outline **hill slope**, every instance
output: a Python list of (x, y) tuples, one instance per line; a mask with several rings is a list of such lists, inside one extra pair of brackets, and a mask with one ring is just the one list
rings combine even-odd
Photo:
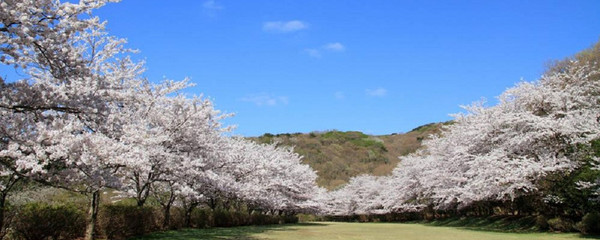
[(266, 134), (253, 139), (259, 142), (266, 143), (278, 142), (283, 145), (294, 146), (295, 152), (304, 156), (303, 161), (317, 171), (318, 177), (317, 181), (318, 185), (329, 189), (334, 189), (346, 183), (351, 177), (363, 174), (385, 175), (390, 173), (399, 161), (398, 156), (406, 155), (413, 152), (421, 146), (421, 141), (431, 134), (439, 133), (441, 126), (448, 123), (432, 123), (418, 127), (407, 133), (376, 136), (367, 135), (361, 132), (353, 131), (343, 132), (334, 130), (325, 132), (314, 132), (306, 134), (299, 133), (289, 134)]

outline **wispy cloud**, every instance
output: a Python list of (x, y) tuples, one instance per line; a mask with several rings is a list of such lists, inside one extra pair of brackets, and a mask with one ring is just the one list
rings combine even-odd
[(304, 50), (310, 57), (317, 58), (321, 58), (322, 56), (322, 52), (341, 52), (345, 51), (345, 46), (342, 44), (338, 42), (333, 42), (335, 43), (329, 43), (317, 48), (308, 48)]
[(224, 6), (218, 3), (214, 0), (206, 0), (208, 1), (204, 1), (202, 5), (203, 11), (203, 13), (211, 17), (215, 17), (219, 11), (223, 10), (224, 8)]
[(380, 88), (372, 89), (366, 89), (365, 91), (368, 96), (378, 97), (382, 97), (386, 96), (388, 92), (387, 91), (385, 88), (379, 87)]
[(339, 100), (345, 99), (345, 94), (343, 92), (339, 91), (338, 91), (334, 93), (334, 97)]
[(345, 51), (345, 46), (342, 44), (338, 42), (334, 42), (336, 43), (329, 43), (323, 46), (323, 50), (324, 49), (331, 51), (340, 52)]
[(216, 2), (217, 1), (211, 0), (207, 0), (209, 1), (205, 1), (202, 6), (206, 9), (216, 10), (220, 10), (224, 8), (224, 7)]
[(254, 103), (255, 105), (260, 106), (268, 106), (287, 105), (289, 102), (289, 98), (286, 96), (274, 96), (270, 94), (262, 93), (258, 94), (254, 94), (246, 96), (240, 99), (241, 101)]
[(305, 49), (305, 52), (310, 56), (314, 58), (321, 58), (321, 54), (319, 50), (317, 49)]
[(290, 21), (272, 21), (263, 23), (263, 30), (269, 32), (273, 32), (284, 33), (293, 32), (301, 30), (306, 29), (308, 28), (308, 24), (304, 22), (297, 20), (294, 20)]

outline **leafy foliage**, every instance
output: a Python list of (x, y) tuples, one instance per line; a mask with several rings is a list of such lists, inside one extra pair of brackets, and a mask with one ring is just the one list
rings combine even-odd
[(33, 240), (50, 238), (55, 239), (74, 239), (82, 237), (85, 229), (85, 214), (79, 209), (70, 205), (50, 205), (43, 203), (29, 203), (19, 208), (16, 216), (12, 224), (14, 239), (20, 239)]
[(126, 239), (133, 236), (137, 236), (160, 230), (159, 220), (160, 211), (151, 207), (142, 207), (126, 205), (105, 205), (100, 212), (99, 231), (103, 233), (107, 239)]

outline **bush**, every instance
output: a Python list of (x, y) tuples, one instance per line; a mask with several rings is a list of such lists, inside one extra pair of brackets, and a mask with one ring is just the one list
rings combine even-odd
[(233, 213), (232, 211), (232, 217), (233, 223), (232, 221), (232, 226), (241, 226), (250, 225), (250, 217), (248, 213), (238, 211), (234, 211)]
[(371, 220), (370, 216), (368, 215), (360, 214), (362, 215), (358, 215), (358, 222), (370, 222)]
[(130, 237), (143, 235), (149, 233), (160, 230), (160, 225), (162, 222), (162, 215), (158, 213), (161, 209), (155, 209), (151, 207), (142, 207), (126, 205), (106, 205), (101, 208), (98, 221), (99, 225), (100, 233), (108, 239), (125, 239)]
[[(180, 207), (171, 207), (170, 212), (170, 222), (169, 226), (166, 227), (171, 230), (180, 229), (184, 227), (185, 223), (185, 210)], [(194, 215), (192, 215), (192, 224), (194, 224)], [(161, 213), (165, 210), (161, 209)]]
[(573, 228), (573, 222), (564, 218), (556, 217), (557, 218), (553, 218), (547, 221), (549, 228), (551, 231), (562, 232), (568, 232), (572, 230)]
[(537, 226), (539, 230), (544, 230), (544, 231), (549, 229), (549, 226), (548, 221), (546, 217), (542, 215), (538, 215), (536, 218), (536, 226)]
[(258, 213), (254, 213), (250, 216), (251, 220), (251, 224), (254, 225), (264, 225), (275, 224), (279, 224), (279, 221), (278, 216), (272, 215), (267, 215)]
[(210, 210), (209, 209), (197, 208), (192, 211), (191, 222), (192, 227), (197, 228), (206, 228), (215, 226), (214, 219)]
[(214, 226), (219, 227), (227, 227), (236, 226), (233, 222), (234, 217), (233, 216), (232, 212), (223, 210), (217, 210), (213, 211), (214, 222)]
[(76, 239), (84, 236), (86, 224), (86, 216), (82, 211), (71, 205), (49, 205), (45, 203), (29, 203), (17, 209), (17, 213), (14, 217), (12, 226), (15, 239), (37, 240), (50, 238), (55, 239)]
[(313, 222), (318, 221), (318, 216), (317, 216), (313, 214), (297, 214), (298, 222), (303, 222), (301, 223), (309, 222)]
[(296, 215), (284, 215), (283, 218), (283, 223), (298, 223), (299, 221), (299, 217)]
[(579, 231), (585, 234), (596, 234), (600, 233), (600, 215), (596, 212), (591, 212), (587, 214), (582, 218), (582, 221), (577, 224), (576, 227)]

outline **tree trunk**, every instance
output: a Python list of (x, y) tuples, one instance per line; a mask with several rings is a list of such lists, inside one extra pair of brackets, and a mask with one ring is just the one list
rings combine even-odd
[(148, 198), (150, 191), (150, 186), (149, 184), (145, 184), (137, 194), (137, 205), (138, 207), (142, 207), (145, 203)]
[(193, 210), (197, 207), (198, 203), (190, 203), (190, 204), (185, 210), (185, 219), (184, 226), (187, 228), (191, 227), (191, 217)]
[(0, 239), (3, 239), (4, 235), (5, 233), (6, 235), (5, 226), (5, 207), (6, 199), (12, 188), (16, 183), (20, 181), (20, 178), (15, 174), (11, 174), (11, 175), (6, 185), (5, 189), (0, 192)]
[[(5, 206), (6, 194), (2, 193), (0, 197), (0, 232), (3, 233), (4, 233), (4, 220)], [(1, 240), (1, 236), (0, 238)]]
[(208, 204), (212, 211), (215, 211), (217, 206), (217, 202), (216, 198), (210, 198)]
[(184, 225), (187, 229), (188, 228), (191, 226), (191, 216), (192, 208), (187, 208), (185, 211), (185, 218)]
[(170, 214), (171, 202), (169, 202), (164, 208), (164, 214), (163, 229), (168, 229), (170, 226)]
[(138, 207), (142, 207), (144, 204), (146, 199), (137, 199), (137, 205)]
[(154, 194), (156, 198), (162, 207), (164, 212), (163, 229), (165, 230), (171, 227), (170, 224), (171, 224), (170, 219), (170, 208), (171, 210), (172, 205), (176, 198), (175, 191), (173, 188), (173, 182), (169, 181), (166, 181), (169, 187), (169, 193), (168, 198), (166, 198), (159, 193), (161, 192), (154, 192)]
[(97, 219), (99, 202), (100, 196), (100, 192), (101, 191), (97, 190), (92, 193), (92, 197), (90, 203), (89, 210), (88, 215), (89, 213), (87, 225), (86, 227), (85, 240), (93, 240), (94, 238), (95, 227)]

